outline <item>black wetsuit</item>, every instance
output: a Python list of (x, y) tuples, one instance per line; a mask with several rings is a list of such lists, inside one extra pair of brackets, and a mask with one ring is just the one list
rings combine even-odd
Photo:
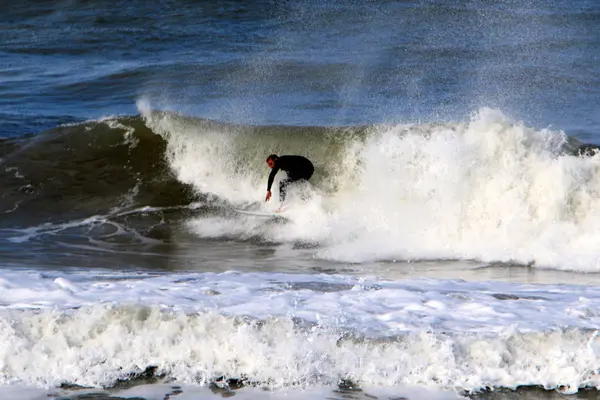
[(309, 180), (315, 170), (310, 160), (304, 157), (295, 155), (284, 155), (279, 157), (278, 157), (268, 179), (268, 183), (267, 190), (270, 191), (276, 174), (280, 170), (287, 172), (287, 177), (279, 183), (280, 199), (281, 203), (285, 200), (287, 187), (290, 183), (302, 180)]

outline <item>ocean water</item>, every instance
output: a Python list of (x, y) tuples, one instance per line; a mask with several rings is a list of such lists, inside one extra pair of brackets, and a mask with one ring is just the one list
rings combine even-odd
[[(600, 398), (600, 135), (600, 4), (596, 1), (336, 1), (184, 1), (63, 1), (3, 2), (0, 25), (0, 397), (8, 399), (129, 399), (162, 400), (234, 397), (242, 399), (595, 399)], [(236, 209), (271, 211), (278, 207), (277, 189), (271, 202), (264, 202), (268, 169), (264, 160), (270, 153), (306, 155), (315, 163), (311, 184), (292, 189), (281, 220), (241, 215)]]

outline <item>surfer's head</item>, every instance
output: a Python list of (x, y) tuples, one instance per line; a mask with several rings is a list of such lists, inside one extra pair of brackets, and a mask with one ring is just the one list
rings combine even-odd
[(278, 157), (276, 154), (272, 154), (267, 157), (266, 162), (270, 168), (274, 168), (275, 164), (276, 160), (277, 162)]

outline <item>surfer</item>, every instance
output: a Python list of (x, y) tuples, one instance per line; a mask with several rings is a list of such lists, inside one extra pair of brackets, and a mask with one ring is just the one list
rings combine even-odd
[(280, 200), (282, 204), (285, 199), (288, 185), (294, 182), (303, 181), (308, 181), (314, 172), (314, 167), (310, 160), (302, 156), (296, 155), (287, 155), (279, 156), (271, 153), (265, 161), (272, 170), (269, 176), (268, 181), (266, 197), (265, 201), (269, 201), (271, 197), (271, 187), (274, 180), (275, 176), (280, 169), (287, 173), (287, 178), (280, 181), (279, 186)]

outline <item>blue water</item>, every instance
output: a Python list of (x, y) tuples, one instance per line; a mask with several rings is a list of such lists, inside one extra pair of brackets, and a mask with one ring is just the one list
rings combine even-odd
[(594, 142), (599, 134), (600, 74), (600, 6), (596, 1), (504, 2), (475, 1), (459, 4), (436, 1), (391, 2), (334, 1), (254, 2), (228, 1), (209, 4), (190, 1), (130, 2), (117, 6), (96, 0), (88, 3), (71, 3), (11, 5), (0, 16), (0, 113), (4, 136), (37, 133), (61, 120), (96, 118), (109, 115), (135, 115), (137, 98), (148, 98), (156, 107), (219, 120), (246, 123), (301, 125), (349, 125), (389, 122), (461, 120), (482, 106), (493, 107), (534, 126), (551, 126)]

